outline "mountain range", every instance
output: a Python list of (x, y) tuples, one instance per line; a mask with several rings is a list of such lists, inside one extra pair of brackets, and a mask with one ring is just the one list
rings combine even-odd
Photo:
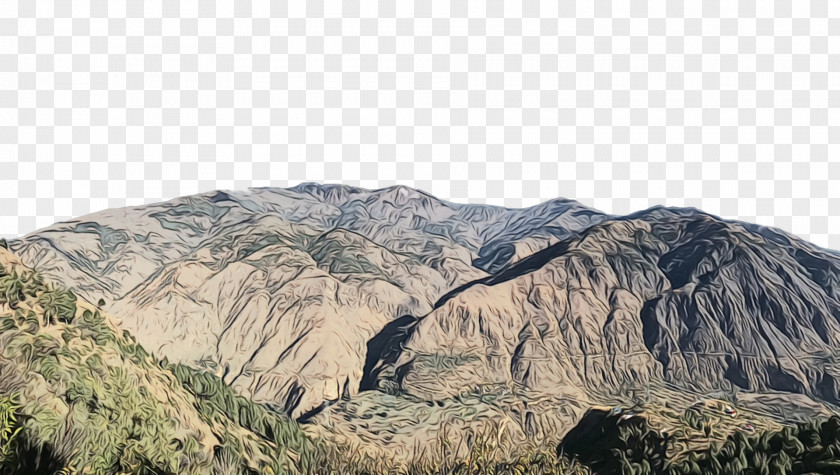
[(490, 427), (502, 427), (500, 450), (510, 454), (525, 443), (556, 445), (595, 407), (631, 406), (667, 426), (669, 410), (682, 411), (702, 401), (725, 401), (753, 419), (725, 430), (736, 431), (746, 425), (770, 428), (794, 421), (833, 414), (840, 403), (840, 256), (778, 229), (722, 219), (695, 209), (656, 207), (625, 216), (608, 215), (571, 200), (557, 199), (524, 209), (446, 202), (404, 185), (376, 190), (307, 183), (289, 189), (255, 188), (245, 191), (216, 191), (156, 204), (104, 211), (50, 226), (7, 243), (16, 260), (96, 306), (154, 357), (218, 379), (239, 396), (299, 422), (314, 437), (339, 441), (367, 455), (409, 459), (434, 450), (446, 430), (450, 454), (468, 453), (475, 434)]

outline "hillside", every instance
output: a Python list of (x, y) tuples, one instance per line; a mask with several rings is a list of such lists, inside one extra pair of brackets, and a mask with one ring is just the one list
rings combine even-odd
[(0, 245), (0, 463), (0, 474), (213, 474), (298, 473), (343, 474), (400, 473), (473, 473), (478, 454), (483, 468), (501, 473), (520, 473), (529, 467), (545, 473), (587, 473), (584, 467), (547, 452), (522, 451), (511, 458), (487, 457), (484, 444), (472, 443), (465, 454), (417, 454), (416, 459), (395, 459), (361, 451), (344, 441), (319, 440), (305, 434), (303, 428), (277, 411), (242, 398), (213, 374), (155, 359), (107, 314), (25, 266), (11, 253)]
[[(225, 473), (309, 471), (318, 455), (318, 448), (293, 422), (237, 398), (228, 389), (207, 379), (203, 391), (190, 391), (183, 382), (202, 377), (197, 373), (181, 370), (179, 380), (168, 365), (158, 362), (96, 307), (76, 298), (74, 294), (45, 281), (40, 274), (25, 268), (8, 250), (0, 250), (0, 397), (14, 397), (21, 426), (9, 457), (0, 457), (0, 473), (55, 473), (63, 469), (73, 473)], [(243, 423), (238, 410), (247, 409), (255, 418)], [(274, 428), (269, 438), (263, 430), (267, 425)]]

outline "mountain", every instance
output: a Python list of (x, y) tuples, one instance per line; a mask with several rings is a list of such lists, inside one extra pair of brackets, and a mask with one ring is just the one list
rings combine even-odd
[[(521, 253), (565, 236), (602, 219), (606, 216), (564, 199), (528, 211), (446, 203), (404, 186), (372, 191), (354, 188), (305, 184), (289, 190), (255, 189), (248, 193), (214, 192), (151, 206), (106, 211), (53, 226), (9, 243), (15, 252), (46, 275), (66, 282), (80, 295), (92, 301), (105, 300), (104, 309), (121, 319), (121, 325), (153, 353), (215, 372), (240, 393), (259, 402), (271, 403), (298, 417), (344, 394), (356, 394), (363, 374), (367, 343), (389, 322), (402, 315), (423, 315), (447, 290), (488, 275), (485, 270), (522, 257)], [(489, 258), (486, 249), (506, 249), (503, 257)]]
[[(444, 445), (452, 456), (468, 456), (476, 434), (498, 429), (499, 452), (509, 455), (524, 444), (549, 447), (578, 425), (593, 407), (629, 406), (670, 429), (686, 423), (681, 414), (700, 401), (727, 401), (707, 408), (734, 406), (751, 426), (770, 430), (790, 421), (832, 414), (840, 401), (840, 367), (837, 356), (840, 333), (840, 256), (776, 229), (726, 220), (692, 209), (657, 207), (619, 218), (562, 198), (524, 209), (450, 203), (403, 186), (375, 190), (307, 183), (290, 189), (256, 188), (240, 192), (218, 191), (177, 199), (165, 203), (100, 212), (55, 225), (9, 242), (9, 248), (27, 265), (98, 306), (154, 355), (219, 379), (239, 395), (297, 419), (318, 437), (355, 447), (358, 453), (410, 460)], [(738, 424), (710, 432), (720, 438), (740, 429)]]

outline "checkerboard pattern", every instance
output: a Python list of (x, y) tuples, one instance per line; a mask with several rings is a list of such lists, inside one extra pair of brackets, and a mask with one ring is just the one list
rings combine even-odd
[(825, 246), (840, 248), (840, 15), (840, 2), (834, 0), (757, 2), (713, 1), (551, 1), (386, 2), (162, 1), (88, 1), (0, 0), (0, 235), (17, 236), (59, 220), (105, 208), (139, 204), (215, 189), (294, 185), (302, 181), (339, 182), (372, 188), (404, 183), (455, 201), (527, 206), (557, 196), (571, 197), (608, 212), (625, 213), (657, 204), (696, 206), (723, 216), (778, 226)]

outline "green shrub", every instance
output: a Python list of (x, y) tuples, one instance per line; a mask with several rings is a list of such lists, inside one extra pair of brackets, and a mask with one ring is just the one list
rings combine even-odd
[(38, 303), (44, 310), (44, 316), (45, 324), (49, 325), (59, 322), (67, 324), (74, 321), (77, 308), (76, 304), (77, 298), (72, 291), (60, 290), (49, 290), (38, 297)]
[(0, 396), (0, 468), (7, 464), (12, 462), (12, 458), (15, 452), (15, 448), (16, 440), (21, 430), (18, 418), (18, 412), (20, 409), (17, 396), (14, 395), (10, 396)]
[(25, 298), (23, 281), (16, 271), (11, 272), (13, 273), (0, 277), (0, 303), (7, 303), (11, 308), (15, 309)]
[(671, 474), (703, 474), (770, 473), (801, 474), (811, 473), (832, 474), (840, 474), (840, 417), (834, 415), (827, 419), (810, 421), (776, 431), (770, 431), (750, 436), (740, 431), (733, 434), (719, 447), (687, 455), (684, 460), (675, 461), (671, 468)]
[(706, 425), (708, 418), (703, 412), (693, 407), (686, 409), (680, 418), (680, 421), (695, 430), (699, 431), (703, 430)]

